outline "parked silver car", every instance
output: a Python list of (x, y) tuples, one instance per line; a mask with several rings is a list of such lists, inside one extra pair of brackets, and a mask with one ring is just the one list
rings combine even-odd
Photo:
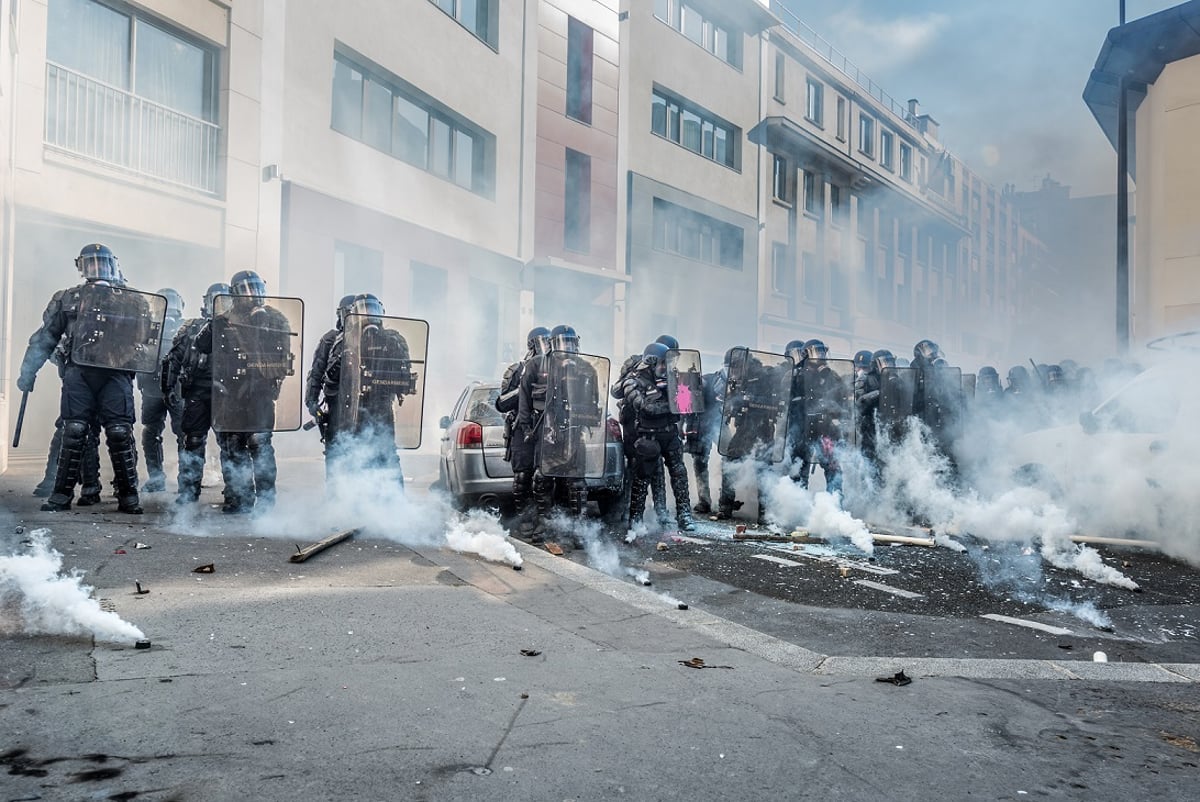
[[(448, 492), (459, 508), (479, 507), (496, 508), (506, 514), (512, 511), (512, 469), (504, 459), (504, 416), (493, 406), (500, 393), (498, 382), (472, 382), (462, 391), (451, 414), (439, 420), (442, 431), (438, 482), (434, 487)], [(605, 468), (602, 478), (588, 478), (589, 499), (596, 502), (601, 516), (607, 521), (622, 517), (625, 503), (623, 490), (625, 462), (619, 424), (613, 417), (606, 419)]]

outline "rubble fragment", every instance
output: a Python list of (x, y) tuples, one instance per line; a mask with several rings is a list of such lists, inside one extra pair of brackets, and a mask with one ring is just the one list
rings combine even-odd
[(912, 683), (912, 679), (905, 674), (903, 670), (900, 670), (893, 675), (888, 677), (880, 677), (876, 678), (877, 682), (892, 684), (898, 686), (904, 686)]
[(206, 573), (210, 574), (215, 572), (215, 565), (212, 563), (196, 566), (193, 570), (194, 573)]
[(322, 540), (303, 548), (296, 546), (297, 552), (289, 557), (289, 562), (296, 563), (303, 562), (312, 556), (330, 547), (348, 539), (358, 532), (359, 528), (352, 528), (334, 534)]

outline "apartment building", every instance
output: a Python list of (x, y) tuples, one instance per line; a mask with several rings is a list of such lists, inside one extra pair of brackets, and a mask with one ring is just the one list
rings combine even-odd
[(716, 364), (728, 346), (756, 343), (761, 153), (745, 136), (760, 119), (762, 32), (777, 22), (757, 0), (655, 0), (655, 2), (623, 2), (622, 59), (623, 191), (627, 202), (625, 268), (631, 281), (627, 303), (629, 350), (637, 350), (664, 332), (674, 333), (686, 347), (699, 349)]
[(975, 175), (939, 142), (937, 120), (920, 110), (917, 100), (899, 103), (832, 46), (784, 8), (773, 7), (783, 23), (770, 29), (766, 57), (764, 115), (749, 137), (765, 149), (770, 166), (764, 190), (764, 239), (759, 286), (761, 315), (757, 334), (760, 344), (777, 350), (793, 339), (821, 338), (837, 354), (847, 357), (860, 349), (888, 348), (905, 358), (914, 342), (927, 337), (937, 340), (954, 363), (973, 367), (1006, 356), (1013, 323), (1021, 311), (1020, 282), (1030, 243), (1018, 236), (1019, 219), (1007, 197)]
[(1200, 0), (1189, 1), (1108, 31), (1082, 96), (1114, 149), (1118, 142), (1118, 109), (1120, 80), (1126, 81), (1130, 178), (1136, 181), (1136, 226), (1132, 225), (1129, 298), (1129, 342), (1133, 349), (1160, 337), (1200, 329), (1200, 229), (1195, 225), (1200, 204), (1200, 168), (1195, 157), (1195, 144), (1200, 131), (1200, 8)]

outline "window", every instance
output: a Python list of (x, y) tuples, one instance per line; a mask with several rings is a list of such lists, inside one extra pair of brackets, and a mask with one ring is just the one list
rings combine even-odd
[(912, 172), (913, 162), (913, 150), (911, 146), (901, 141), (900, 146), (900, 157), (899, 172), (900, 176), (903, 180), (911, 182), (913, 178)]
[(774, 98), (781, 103), (785, 102), (786, 56), (781, 52), (776, 52), (774, 65)]
[(590, 206), (591, 184), (591, 157), (567, 148), (565, 163), (564, 226), (564, 247), (569, 250), (585, 253), (590, 252)]
[(842, 190), (840, 186), (830, 183), (829, 188), (831, 215), (833, 224), (841, 226), (847, 222), (847, 206), (844, 202)]
[(773, 199), (779, 202), (790, 205), (793, 200), (793, 179), (787, 158), (775, 154), (773, 161)]
[(568, 21), (566, 109), (567, 116), (588, 124), (592, 123), (593, 49), (593, 30), (571, 16)]
[(824, 300), (824, 278), (816, 254), (809, 252), (804, 252), (802, 256), (803, 286), (804, 300), (811, 303), (821, 304)]
[(437, 6), (475, 36), (494, 49), (497, 47), (497, 21), (496, 16), (498, 0), (430, 0)]
[(785, 243), (772, 242), (772, 292), (789, 298), (794, 296), (796, 283), (795, 266), (789, 258), (789, 249)]
[(736, 170), (740, 168), (739, 147), (741, 133), (739, 129), (692, 104), (678, 99), (656, 87), (652, 96), (652, 131), (705, 157)]
[(805, 170), (803, 174), (803, 194), (804, 212), (813, 215), (820, 216), (823, 210), (823, 181), (815, 173)]
[(889, 170), (894, 170), (894, 143), (895, 137), (893, 133), (886, 129), (881, 129), (880, 142), (880, 165)]
[(874, 130), (875, 120), (865, 114), (860, 114), (859, 119), (859, 142), (858, 147), (861, 152), (868, 156), (873, 157), (875, 152), (874, 143)]
[(744, 233), (742, 228), (685, 208), (656, 197), (653, 202), (653, 247), (657, 250), (713, 265), (740, 270), (743, 264)]
[(734, 28), (713, 18), (708, 14), (685, 0), (655, 0), (654, 13), (656, 17), (714, 55), (740, 70), (742, 66), (742, 33)]
[(830, 262), (829, 267), (831, 296), (830, 301), (831, 306), (836, 309), (849, 309), (849, 295), (850, 289), (848, 279), (838, 262)]
[(807, 96), (806, 115), (807, 119), (819, 127), (823, 125), (823, 84), (810, 78), (807, 81)]
[(331, 125), (337, 131), (485, 197), (493, 194), (495, 138), (396, 78), (360, 65), (338, 51), (334, 56), (332, 118)]
[(837, 98), (837, 112), (836, 135), (839, 140), (845, 141), (846, 137), (846, 98), (839, 96)]
[(46, 144), (172, 183), (209, 192), (216, 191), (218, 140), (218, 51), (156, 21), (127, 10), (118, 10), (92, 0), (51, 0), (48, 10), (45, 123)]

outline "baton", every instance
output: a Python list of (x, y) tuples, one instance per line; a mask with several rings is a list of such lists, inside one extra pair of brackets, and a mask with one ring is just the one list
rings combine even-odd
[(29, 391), (23, 391), (18, 414), (16, 421), (12, 445), (13, 449), (19, 447), (19, 442), (23, 426), (23, 419), (25, 414)]

